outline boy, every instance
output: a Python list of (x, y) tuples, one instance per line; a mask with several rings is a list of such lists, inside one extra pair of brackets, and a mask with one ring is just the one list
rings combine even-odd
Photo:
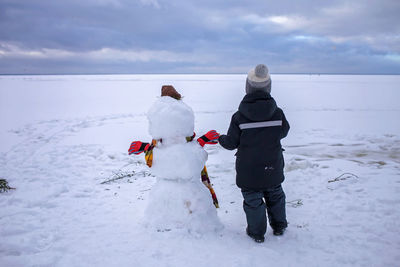
[(285, 208), (285, 195), (281, 185), (284, 180), (284, 160), (280, 140), (286, 136), (289, 130), (289, 125), (282, 110), (278, 108), (275, 101), (271, 96), (271, 80), (266, 65), (260, 64), (249, 71), (246, 82), (246, 94), (240, 104), (238, 111), (233, 115), (227, 135), (221, 135), (218, 142), (226, 149), (232, 150), (237, 148), (236, 159), (236, 184), (241, 190), (244, 198), (243, 205), (247, 221), (246, 233), (258, 243), (263, 243), (267, 225), (265, 207), (267, 211), (269, 220), (274, 235), (282, 235), (287, 227)]

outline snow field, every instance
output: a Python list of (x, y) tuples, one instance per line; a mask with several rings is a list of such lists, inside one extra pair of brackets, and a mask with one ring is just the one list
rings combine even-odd
[[(400, 126), (398, 122), (400, 107), (398, 103), (400, 78), (395, 76), (320, 76), (272, 75), (272, 94), (283, 109), (291, 125), (288, 138), (284, 140), (286, 167), (286, 180), (283, 185), (287, 198), (287, 212), (289, 228), (283, 237), (275, 237), (268, 228), (265, 243), (257, 245), (243, 233), (246, 226), (240, 191), (235, 185), (234, 152), (224, 150), (219, 145), (206, 147), (208, 154), (207, 167), (221, 206), (217, 212), (224, 229), (218, 234), (190, 234), (184, 229), (157, 232), (146, 227), (145, 212), (156, 179), (146, 165), (142, 156), (128, 156), (126, 152), (132, 140), (150, 141), (146, 112), (159, 94), (162, 84), (173, 84), (184, 97), (184, 101), (195, 111), (195, 132), (200, 135), (211, 129), (226, 133), (231, 117), (244, 94), (244, 75), (176, 76), (116, 75), (109, 76), (0, 76), (0, 177), (7, 179), (16, 190), (0, 195), (0, 266), (263, 266), (270, 264), (281, 266), (396, 266), (400, 259)], [(125, 175), (126, 177), (107, 183), (102, 183)]]

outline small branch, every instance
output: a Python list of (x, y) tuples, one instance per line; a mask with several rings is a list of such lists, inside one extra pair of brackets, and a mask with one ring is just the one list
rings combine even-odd
[[(359, 179), (357, 178), (360, 178), (356, 175), (351, 173), (343, 173), (343, 174), (331, 180), (328, 180), (328, 183), (336, 182), (339, 181), (346, 180), (352, 177)], [(347, 175), (346, 177), (342, 177), (346, 175)]]
[(15, 190), (15, 188), (9, 186), (8, 183), (5, 179), (0, 179), (0, 193), (7, 192), (10, 190)]
[(150, 189), (145, 189), (143, 190), (138, 191), (140, 192), (144, 192), (152, 190)]
[(133, 170), (132, 173), (118, 173), (114, 174), (111, 178), (105, 181), (101, 182), (101, 184), (106, 184), (117, 181), (118, 180), (119, 180), (123, 179), (127, 177), (131, 177), (135, 175), (135, 173)]
[(302, 199), (297, 199), (295, 200), (294, 200), (286, 202), (286, 204), (288, 204), (293, 207), (295, 208), (303, 205)]

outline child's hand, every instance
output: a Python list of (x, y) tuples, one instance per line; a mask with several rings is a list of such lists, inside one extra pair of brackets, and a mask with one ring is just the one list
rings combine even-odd
[(133, 154), (138, 155), (143, 152), (148, 150), (148, 149), (150, 145), (149, 143), (143, 143), (139, 141), (136, 141), (132, 142), (130, 147), (128, 151), (129, 155)]
[(204, 135), (198, 138), (197, 140), (200, 145), (203, 146), (206, 144), (216, 144), (218, 143), (219, 133), (214, 130), (211, 130)]

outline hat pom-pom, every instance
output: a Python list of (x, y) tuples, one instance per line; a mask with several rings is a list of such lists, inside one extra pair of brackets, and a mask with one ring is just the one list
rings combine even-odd
[(256, 66), (255, 71), (255, 75), (260, 78), (266, 78), (268, 74), (268, 69), (264, 64), (260, 64)]

